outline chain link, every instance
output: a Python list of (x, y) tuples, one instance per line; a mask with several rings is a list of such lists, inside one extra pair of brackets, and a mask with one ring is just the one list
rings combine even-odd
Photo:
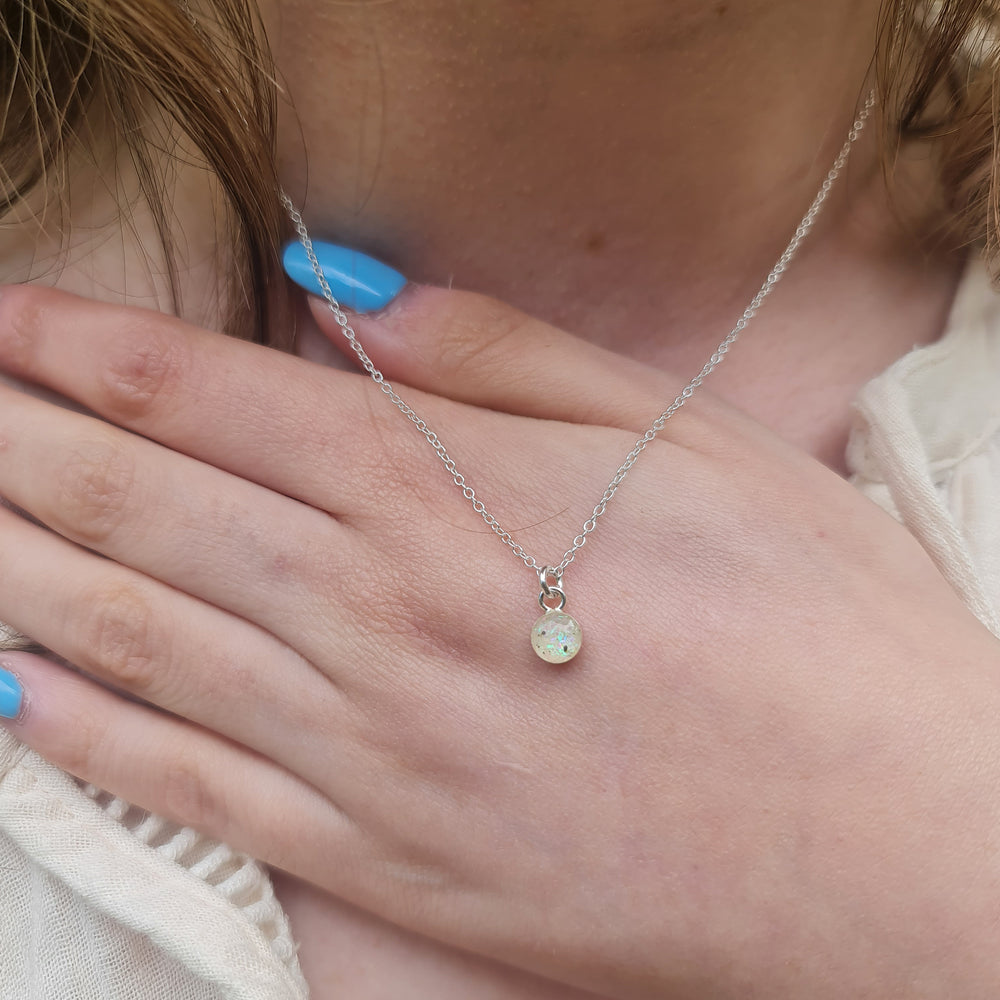
[(798, 225), (789, 243), (730, 332), (719, 344), (707, 362), (643, 434), (618, 468), (593, 511), (556, 566), (541, 563), (528, 553), (486, 507), (466, 480), (436, 432), (404, 401), (371, 360), (358, 340), (347, 315), (333, 294), (323, 273), (301, 215), (285, 192), (280, 191), (280, 197), (306, 254), (330, 310), (362, 367), (380, 389), (423, 436), (436, 453), (467, 501), (490, 529), (527, 567), (539, 574), (544, 591), (549, 589), (548, 578), (554, 578), (553, 592), (561, 594), (557, 587), (566, 568), (573, 562), (641, 454), (657, 437), (671, 417), (688, 401), (723, 360), (740, 335), (757, 315), (768, 296), (789, 267), (804, 240), (813, 227), (835, 183), (847, 162), (854, 144), (862, 133), (876, 101), (872, 90), (854, 122), (840, 151), (809, 208)]

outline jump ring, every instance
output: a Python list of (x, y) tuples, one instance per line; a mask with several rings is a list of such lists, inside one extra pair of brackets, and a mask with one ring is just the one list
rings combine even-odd
[[(538, 572), (542, 594), (546, 597), (550, 597), (554, 592), (561, 593), (559, 586), (561, 582), (562, 574), (558, 569), (554, 569), (548, 566), (543, 566)], [(551, 576), (553, 582), (551, 585), (548, 581)]]
[[(546, 589), (544, 589), (539, 593), (538, 602), (543, 611), (562, 611), (566, 602), (566, 596), (563, 590), (558, 587), (550, 586)], [(553, 596), (557, 597), (559, 601), (558, 606), (552, 607), (545, 603), (546, 599)], [(543, 589), (546, 584), (543, 583)]]

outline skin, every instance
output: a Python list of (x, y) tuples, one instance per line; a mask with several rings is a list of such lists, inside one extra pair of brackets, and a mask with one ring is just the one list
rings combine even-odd
[[(91, 408), (113, 427), (4, 391), (0, 491), (56, 530), (53, 536), (4, 514), (6, 587), (0, 616), (99, 678), (178, 715), (159, 715), (36, 658), (8, 656), (29, 692), (17, 735), (77, 775), (249, 850), (313, 887), (283, 881), (282, 896), (309, 935), (304, 962), (315, 984), (361, 996), (395, 995), (382, 971), (326, 969), (307, 947), (379, 949), (418, 995), (570, 997), (580, 987), (619, 997), (982, 997), (996, 992), (997, 804), (981, 793), (997, 781), (997, 642), (952, 595), (914, 540), (837, 477), (852, 393), (906, 348), (937, 337), (955, 283), (956, 261), (921, 250), (887, 205), (871, 144), (861, 146), (821, 225), (747, 341), (644, 457), (570, 578), (571, 606), (587, 627), (587, 650), (569, 670), (548, 670), (526, 649), (532, 583), (469, 509), (408, 425), (365, 380), (126, 309), (85, 305), (52, 292), (7, 288), (0, 297), (0, 366)], [(286, 118), (281, 158), (288, 187), (301, 194), (306, 148), (314, 179), (304, 206), (313, 230), (376, 252), (416, 278), (492, 294), (414, 289), (384, 318), (359, 323), (362, 341), (461, 458), (482, 495), (532, 551), (560, 553), (640, 430), (712, 351), (781, 249), (846, 133), (872, 45), (874, 3), (618, 4), (462, 4), (440, 2), (264, 9), (300, 122)], [(384, 84), (381, 146), (364, 139), (377, 116), (364, 96), (376, 39)], [(323, 358), (329, 325), (321, 310), (304, 332), (304, 351)], [(899, 169), (922, 202), (931, 194), (918, 158)], [(484, 958), (470, 959), (390, 928), (393, 924)], [(106, 279), (111, 267), (98, 249), (79, 265)], [(375, 923), (321, 894), (332, 893), (390, 923)], [(343, 94), (334, 121), (324, 95)]]
[[(0, 352), (5, 368), (58, 390), (135, 434), (5, 391), (0, 490), (58, 531), (53, 536), (4, 511), (5, 616), (89, 673), (184, 718), (161, 715), (35, 657), (8, 655), (30, 694), (17, 734), (71, 771), (179, 821), (192, 824), (396, 924), (531, 972), (616, 997), (987, 997), (1000, 981), (993, 940), (1000, 896), (996, 843), (1000, 806), (984, 791), (1000, 780), (996, 639), (963, 607), (907, 532), (825, 467), (707, 395), (686, 408), (629, 481), (632, 497), (602, 529), (612, 561), (582, 561), (571, 579), (573, 607), (590, 630), (584, 658), (567, 669), (547, 669), (526, 647), (531, 600), (505, 553), (443, 477), (431, 478), (405, 421), (391, 419), (368, 381), (149, 316), (28, 289), (5, 290), (0, 305)], [(584, 494), (633, 438), (638, 415), (680, 385), (675, 379), (530, 324), (493, 300), (423, 289), (403, 311), (409, 349), (427, 358), (443, 332), (476, 337), (475, 368), (439, 355), (414, 403), (480, 471), (479, 480), (498, 508), (539, 524), (525, 537), (541, 550), (554, 548), (568, 527), (536, 485), (552, 477)], [(541, 360), (570, 352), (572, 392)], [(247, 400), (265, 400), (270, 418), (246, 435)], [(495, 374), (513, 355), (526, 365), (510, 392)], [(307, 460), (318, 452), (344, 456), (336, 466)], [(421, 370), (386, 368), (420, 386)], [(618, 390), (595, 412), (596, 387)], [(394, 462), (370, 461), (377, 444)], [(451, 400), (470, 392), (482, 407)]]
[[(818, 5), (776, 0), (707, 3), (703, 0), (629, 0), (623, 3), (396, 0), (390, 3), (328, 4), (284, 0), (263, 7), (294, 112), (285, 108), (281, 149), (282, 177), (313, 230), (382, 258), (416, 281), (483, 292), (579, 336), (663, 369), (685, 374), (697, 372), (756, 291), (819, 187), (866, 92), (879, 0), (838, 0)], [(916, 150), (897, 168), (895, 207), (886, 197), (873, 126), (860, 146), (819, 227), (731, 366), (713, 375), (712, 390), (832, 467), (842, 468), (849, 404), (859, 386), (911, 347), (937, 338), (954, 287), (956, 263), (941, 247), (921, 246), (913, 234), (935, 229), (923, 206), (937, 203), (925, 150)]]

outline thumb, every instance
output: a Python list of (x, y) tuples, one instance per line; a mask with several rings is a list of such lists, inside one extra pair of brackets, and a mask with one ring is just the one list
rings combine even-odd
[(484, 295), (406, 283), (402, 274), (359, 251), (315, 240), (312, 259), (298, 241), (289, 243), (282, 254), (286, 274), (310, 294), (309, 305), (319, 330), (354, 362), (358, 360), (323, 293), (315, 270), (318, 266), (335, 297), (352, 311), (350, 321), (364, 350), (386, 378), (443, 397), (503, 412), (546, 419), (635, 429), (671, 402), (685, 385), (675, 377), (593, 345)]
[[(387, 378), (436, 395), (498, 411), (545, 419), (636, 429), (666, 407), (684, 387), (683, 380), (591, 344), (494, 299), (477, 294), (427, 286), (408, 285), (387, 309), (372, 315), (350, 315), (350, 322), (366, 353)], [(309, 305), (320, 330), (351, 357), (355, 356), (327, 301), (310, 296)]]

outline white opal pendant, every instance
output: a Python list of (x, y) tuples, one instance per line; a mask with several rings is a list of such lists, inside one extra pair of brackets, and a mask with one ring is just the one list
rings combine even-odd
[(531, 631), (531, 641), (533, 649), (540, 658), (550, 663), (561, 664), (567, 662), (579, 653), (582, 643), (582, 627), (573, 617), (558, 609), (550, 609), (535, 621)]

